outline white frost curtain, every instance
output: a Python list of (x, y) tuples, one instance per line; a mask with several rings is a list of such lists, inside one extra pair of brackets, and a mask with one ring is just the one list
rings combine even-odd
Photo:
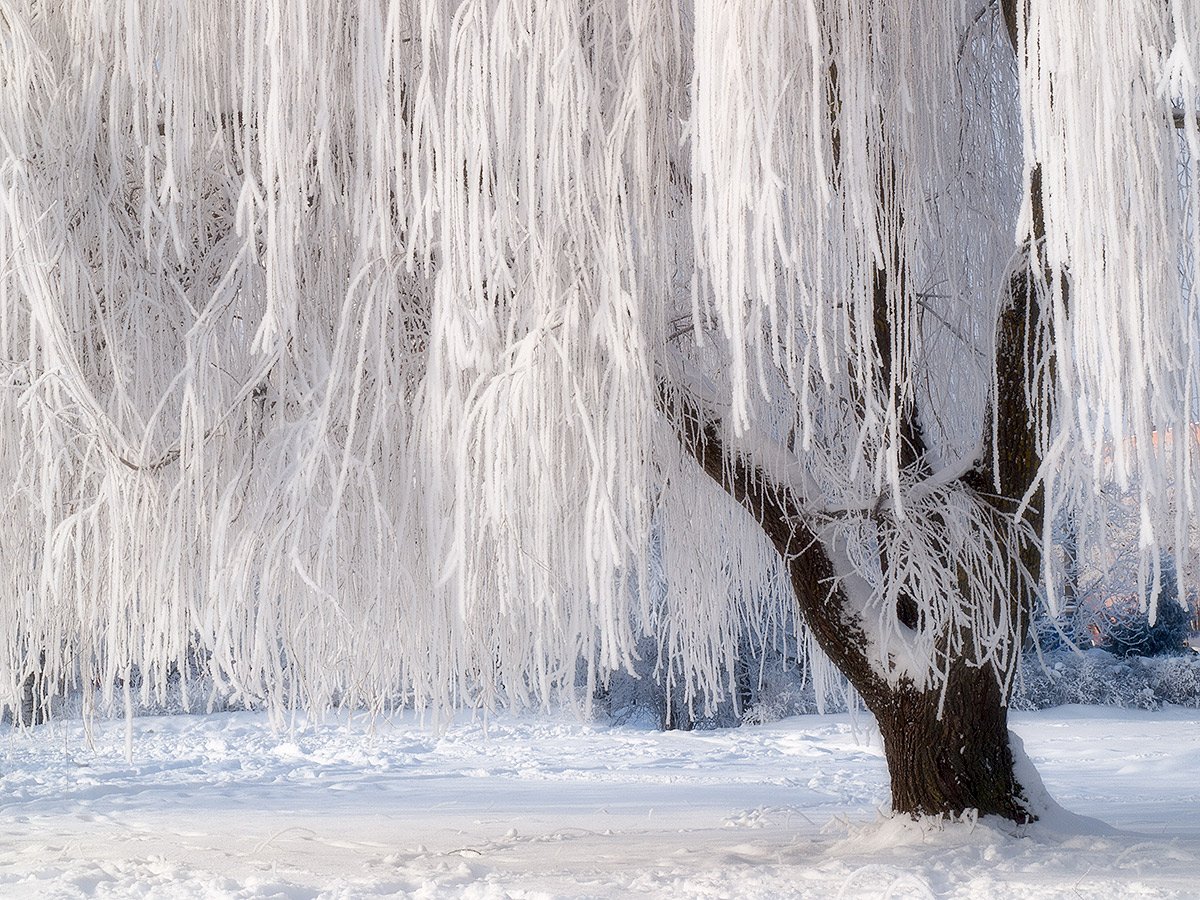
[[(1048, 283), (1070, 271), (1070, 312), (1060, 298), (1059, 424), (1037, 423), (1062, 479), (1078, 487), (1092, 475), (1067, 448), (1082, 445), (1098, 461), (1107, 437), (1144, 439), (1195, 414), (1197, 307), (1193, 277), (1197, 129), (1186, 116), (1184, 192), (1172, 111), (1196, 100), (1197, 24), (1189, 3), (1035, 2), (1018, 68), (995, 10), (933, 0), (672, 3), (613, 0), (317, 0), (295, 3), (8, 0), (0, 5), (0, 467), (13, 509), (0, 523), (0, 689), (11, 690), (43, 651), (50, 674), (111, 683), (138, 668), (149, 691), (194, 647), (245, 697), (297, 705), (538, 701), (629, 662), (640, 629), (658, 635), (673, 671), (695, 696), (727, 690), (738, 628), (785, 619), (789, 596), (771, 552), (738, 509), (686, 464), (655, 410), (656, 382), (665, 374), (695, 389), (748, 449), (789, 441), (827, 504), (869, 508), (884, 496), (901, 518), (911, 488), (896, 463), (900, 409), (914, 398), (925, 406), (937, 466), (963, 466), (978, 449), (997, 304), (1030, 228), (1020, 180), (1040, 164), (1046, 190)], [(895, 363), (886, 384), (871, 366), (875, 273), (885, 274)], [(1145, 475), (1158, 463), (1139, 448), (1149, 523), (1163, 511), (1164, 482)], [(1195, 466), (1177, 457), (1171, 471), (1191, 516)], [(861, 400), (865, 415), (847, 417), (847, 397)]]

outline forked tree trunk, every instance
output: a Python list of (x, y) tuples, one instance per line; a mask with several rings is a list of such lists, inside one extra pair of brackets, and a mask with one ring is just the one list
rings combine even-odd
[[(848, 679), (878, 721), (891, 778), (893, 811), (901, 814), (958, 816), (969, 810), (1025, 823), (1036, 818), (1014, 773), (1007, 723), (1007, 700), (1002, 685), (1012, 684), (1009, 675), (960, 653), (948, 652), (946, 681), (930, 690), (917, 690), (909, 681), (894, 685), (881, 676), (867, 653), (868, 639), (856, 623), (829, 556), (792, 495), (724, 445), (718, 428), (690, 398), (662, 385), (660, 401), (682, 444), (700, 466), (755, 518), (787, 564), (799, 612), (824, 652)], [(1024, 387), (1031, 374), (1031, 350), (1025, 343), (1037, 315), (1031, 282), (1020, 276), (1011, 285), (1010, 304), (1001, 312), (997, 337), (998, 386), (993, 402), (999, 426), (994, 436), (987, 429), (981, 466), (962, 477), (962, 488), (995, 510), (996, 527), (1015, 516), (1021, 498), (1034, 485), (1040, 462)], [(989, 537), (1020, 563), (1012, 574), (1011, 598), (965, 596), (962, 601), (1008, 611), (1010, 639), (1019, 645), (1026, 631), (1031, 597), (1017, 570), (1037, 571), (1041, 551), (1034, 540), (1010, 547), (1000, 532)], [(901, 598), (896, 617), (910, 627), (920, 627), (912, 598)], [(1037, 490), (1025, 516), (1035, 530), (1040, 526), (1042, 496)], [(907, 456), (920, 458), (920, 429), (909, 424)], [(945, 646), (974, 646), (969, 634), (945, 635)], [(880, 354), (886, 364), (891, 353), (884, 347)], [(990, 471), (993, 458), (1000, 464), (995, 472)]]
[[(891, 781), (893, 810), (900, 814), (958, 816), (970, 809), (1024, 823), (1036, 819), (1014, 774), (1003, 685), (1011, 682), (1004, 674), (961, 655), (950, 655), (946, 685), (921, 692), (906, 681), (894, 686), (880, 675), (867, 654), (868, 639), (848, 614), (849, 605), (826, 550), (805, 523), (804, 514), (787, 491), (780, 489), (738, 455), (726, 452), (716, 425), (706, 419), (688, 396), (674, 395), (664, 386), (661, 403), (684, 445), (701, 467), (755, 518), (787, 564), (798, 610), (821, 648), (855, 688), (877, 720), (884, 744)], [(1019, 604), (1005, 604), (1017, 615), (1012, 625), (1015, 640), (1020, 640), (1024, 613)], [(967, 598), (991, 605), (997, 598)]]

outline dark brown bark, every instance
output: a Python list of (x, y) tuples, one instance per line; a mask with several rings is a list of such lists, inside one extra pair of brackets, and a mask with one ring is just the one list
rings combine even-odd
[(919, 691), (901, 685), (883, 702), (871, 706), (883, 738), (890, 777), (893, 811), (913, 815), (959, 814), (970, 809), (1024, 823), (1036, 818), (1027, 807), (1021, 786), (1015, 778), (1007, 724), (1007, 709), (1000, 682), (992, 669), (961, 664), (952, 665), (944, 691)]

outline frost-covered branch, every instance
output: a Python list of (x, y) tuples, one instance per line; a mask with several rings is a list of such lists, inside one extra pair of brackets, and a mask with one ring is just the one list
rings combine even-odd
[(742, 454), (728, 451), (717, 428), (688, 394), (660, 380), (658, 391), (658, 405), (686, 452), (692, 456), (703, 471), (745, 509), (765, 533), (787, 566), (797, 605), (825, 654), (854, 681), (860, 692), (882, 694), (887, 688), (871, 663), (870, 646), (856, 610), (847, 593), (846, 577), (859, 589), (864, 584), (851, 567), (839, 575), (826, 546), (810, 526), (810, 520), (787, 487), (775, 483)]

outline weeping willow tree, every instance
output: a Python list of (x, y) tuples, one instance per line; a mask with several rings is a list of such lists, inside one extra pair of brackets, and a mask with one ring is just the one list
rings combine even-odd
[(897, 811), (1031, 814), (1014, 774), (1004, 714), (1054, 509), (1094, 498), (1102, 469), (1137, 487), (1148, 581), (1163, 537), (1188, 529), (1200, 485), (1191, 443), (1151, 440), (1197, 417), (1200, 304), (1194, 279), (1200, 194), (1200, 18), (1190, 0), (805, 0), (389, 0), (233, 3), (8, 0), (0, 6), (0, 477), (8, 500), (0, 525), (0, 687), (13, 697), (30, 676), (111, 692), (137, 673), (147, 698), (200, 658), (220, 689), (280, 712), (293, 708), (546, 704), (632, 667), (641, 636), (657, 638), (661, 675), (701, 706), (731, 693), (739, 632), (782, 622), (794, 602), (813, 641), (848, 678), (881, 724)]

